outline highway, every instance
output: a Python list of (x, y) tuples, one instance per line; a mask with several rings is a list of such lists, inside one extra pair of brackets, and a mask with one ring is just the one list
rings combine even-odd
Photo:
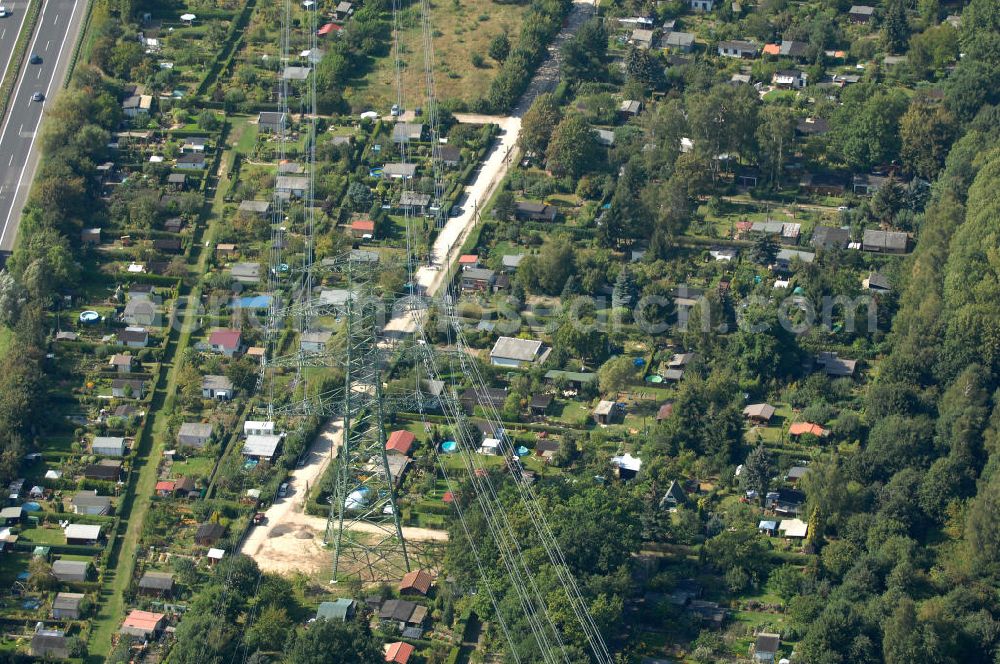
[(6, 2), (6, 0), (0, 0), (0, 4), (6, 8), (8, 15), (0, 19), (0, 68), (0, 78), (6, 72), (12, 58), (15, 44), (26, 17), (28, 4), (27, 0), (20, 0), (16, 2)]
[[(21, 213), (37, 168), (39, 156), (36, 139), (45, 108), (59, 91), (66, 76), (85, 13), (87, 0), (45, 0), (27, 55), (20, 71), (8, 111), (0, 130), (0, 237), (0, 253), (8, 255), (14, 247)], [(0, 30), (14, 31), (9, 47), (4, 36), (2, 48), (11, 49), (16, 38), (12, 23), (23, 19), (24, 2), (18, 2), (14, 15), (0, 20)], [(41, 57), (40, 64), (31, 64), (27, 61), (32, 53)], [(44, 95), (44, 101), (33, 101), (32, 97), (36, 92)], [(10, 58), (9, 53), (0, 52), (0, 58)], [(5, 0), (0, 0), (0, 4), (9, 5)]]

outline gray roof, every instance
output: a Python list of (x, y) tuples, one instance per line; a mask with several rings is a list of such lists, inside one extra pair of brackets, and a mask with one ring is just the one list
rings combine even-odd
[(905, 250), (908, 242), (908, 235), (904, 232), (886, 231), (871, 229), (865, 229), (863, 236), (863, 248), (873, 247), (882, 249)]
[(187, 163), (190, 164), (205, 163), (206, 159), (203, 154), (183, 154), (176, 159), (177, 164), (183, 164)]
[(854, 5), (849, 9), (849, 14), (868, 15), (872, 15), (874, 12), (874, 7), (870, 6), (862, 5)]
[(282, 76), (285, 80), (306, 80), (308, 77), (311, 70), (311, 67), (295, 66), (285, 66)]
[(232, 390), (233, 386), (232, 382), (228, 377), (221, 375), (205, 375), (202, 380), (202, 389), (225, 390)]
[(846, 228), (839, 228), (827, 226), (817, 226), (812, 233), (811, 244), (817, 248), (823, 248), (844, 247), (850, 241), (850, 231)]
[(410, 191), (403, 191), (399, 200), (399, 206), (407, 206), (424, 207), (430, 204), (431, 196), (428, 194)]
[(116, 334), (119, 340), (123, 342), (127, 342), (146, 341), (148, 337), (148, 332), (145, 328), (139, 327), (128, 327), (123, 330), (116, 331)]
[(244, 200), (240, 203), (239, 210), (244, 211), (248, 211), (258, 213), (266, 213), (270, 208), (270, 202), (266, 201), (248, 200)]
[(694, 44), (695, 38), (694, 34), (678, 31), (671, 31), (662, 38), (661, 43), (664, 47), (688, 47)]
[(71, 505), (82, 507), (109, 507), (111, 503), (111, 496), (103, 496), (97, 495), (97, 490), (81, 490), (71, 499)]
[(343, 598), (339, 598), (333, 602), (328, 601), (320, 603), (316, 613), (316, 619), (336, 620), (342, 622), (347, 620), (354, 608), (355, 603), (353, 599)]
[(764, 419), (769, 420), (775, 414), (775, 408), (769, 404), (765, 403), (747, 405), (744, 409), (742, 414), (746, 417)]
[(389, 599), (381, 607), (379, 613), (379, 618), (383, 620), (390, 620), (402, 622), (408, 622), (418, 606), (415, 602), (409, 600)]
[(801, 479), (810, 469), (806, 466), (792, 466), (786, 474), (786, 479)]
[(394, 142), (417, 141), (421, 139), (423, 132), (423, 125), (418, 123), (411, 123), (401, 122), (394, 125), (392, 133), (392, 139)]
[(75, 577), (85, 576), (89, 565), (89, 563), (82, 561), (58, 559), (52, 565), (52, 571), (58, 577), (62, 576)]
[(867, 279), (869, 288), (875, 288), (885, 290), (891, 290), (891, 281), (885, 276), (878, 272), (872, 272)]
[(172, 574), (163, 572), (158, 572), (150, 571), (145, 573), (139, 582), (139, 588), (159, 590), (168, 590), (172, 589), (174, 583)]
[(823, 366), (825, 373), (834, 376), (851, 376), (855, 373), (857, 360), (839, 358), (833, 353), (820, 353), (816, 361)]
[(607, 400), (601, 400), (593, 412), (597, 415), (610, 415), (614, 410), (616, 406), (616, 402)]
[(408, 163), (388, 163), (383, 166), (383, 175), (389, 177), (395, 177), (410, 178), (414, 177), (416, 170), (416, 165)]
[(52, 607), (55, 610), (74, 610), (78, 609), (80, 603), (85, 596), (83, 593), (59, 592), (54, 599)]
[(232, 277), (237, 278), (241, 277), (255, 279), (259, 278), (260, 270), (260, 265), (257, 263), (237, 263), (231, 266), (230, 272)]
[(762, 633), (757, 636), (755, 644), (755, 653), (776, 653), (780, 645), (780, 637), (778, 634)]
[(355, 249), (350, 252), (350, 260), (357, 262), (362, 262), (379, 263), (380, 258), (379, 252), (360, 249)]
[(277, 435), (248, 435), (243, 450), (243, 454), (247, 456), (259, 456), (269, 458), (274, 456), (281, 441), (281, 436)]
[(437, 148), (437, 155), (443, 162), (459, 162), (461, 158), (461, 150), (459, 147), (451, 145), (439, 145)]
[(314, 330), (312, 331), (306, 331), (302, 333), (300, 338), (302, 343), (327, 343), (333, 335), (332, 331), (326, 330)]
[(309, 187), (309, 178), (306, 176), (290, 175), (280, 175), (276, 177), (275, 186), (276, 191), (306, 191)]
[(276, 124), (280, 122), (283, 123), (286, 119), (286, 115), (282, 112), (265, 111), (258, 114), (258, 123)]
[(125, 439), (121, 437), (110, 437), (98, 436), (93, 439), (92, 448), (104, 448), (123, 449), (125, 445)]
[(510, 337), (499, 337), (490, 353), (491, 357), (495, 357), (520, 361), (529, 362), (533, 361), (538, 355), (542, 346), (542, 341), (522, 339)]
[(804, 263), (812, 263), (815, 258), (815, 253), (789, 249), (780, 249), (777, 255), (777, 260), (790, 262), (796, 259)]
[(493, 282), (495, 271), (484, 268), (471, 268), (462, 272), (462, 278), (476, 281), (480, 280)]
[(524, 258), (524, 254), (516, 254), (514, 255), (504, 255), (502, 258), (502, 266), (505, 268), (516, 269), (520, 264)]
[(320, 291), (319, 298), (320, 303), (326, 305), (341, 306), (346, 305), (351, 294), (350, 289), (340, 288), (332, 288), (330, 289), (324, 289)]
[(719, 48), (726, 48), (744, 51), (756, 51), (758, 47), (755, 43), (742, 40), (727, 40), (719, 42)]
[(195, 437), (205, 439), (212, 437), (213, 427), (210, 423), (192, 422), (187, 422), (182, 424), (179, 430), (179, 436), (188, 437)]
[(779, 55), (798, 58), (805, 56), (808, 49), (808, 43), (791, 40), (793, 41), (782, 41), (779, 47)]

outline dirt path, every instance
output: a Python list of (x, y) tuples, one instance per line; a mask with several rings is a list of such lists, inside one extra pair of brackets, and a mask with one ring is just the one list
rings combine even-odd
[[(539, 67), (511, 115), (503, 117), (474, 114), (455, 114), (456, 119), (461, 123), (482, 124), (491, 123), (499, 126), (500, 132), (497, 141), (465, 190), (463, 209), (460, 215), (449, 219), (437, 237), (431, 250), (431, 264), (419, 267), (413, 278), (427, 296), (434, 296), (444, 284), (452, 265), (457, 262), (463, 243), (476, 225), (480, 210), (490, 199), (505, 176), (510, 166), (518, 157), (516, 146), (521, 128), (521, 118), (539, 94), (550, 91), (558, 85), (561, 47), (596, 10), (596, 0), (573, 0), (573, 6), (564, 26), (548, 49), (549, 55)], [(394, 316), (384, 328), (389, 335), (412, 334), (417, 329), (413, 313), (402, 313)]]
[(463, 242), (474, 226), (480, 209), (484, 206), (504, 177), (516, 152), (516, 144), (520, 131), (521, 121), (519, 117), (466, 116), (457, 115), (459, 122), (496, 123), (500, 129), (497, 139), (469, 185), (465, 187), (464, 205), (460, 215), (449, 219), (436, 238), (431, 253), (432, 266), (422, 266), (416, 271), (415, 280), (428, 295), (434, 295), (441, 286), (448, 272), (447, 268), (457, 260)]
[[(255, 559), (262, 571), (288, 573), (299, 571), (309, 575), (332, 567), (332, 550), (322, 547), (327, 518), (305, 514), (304, 509), (309, 492), (322, 477), (331, 460), (335, 457), (343, 441), (342, 420), (330, 421), (311, 446), (305, 464), (291, 472), (288, 482), (290, 488), (286, 497), (277, 499), (265, 513), (265, 524), (253, 528), (239, 551)], [(403, 527), (403, 535), (406, 540), (447, 541), (447, 531)], [(357, 524), (355, 530), (368, 531), (364, 524)], [(371, 532), (377, 531), (372, 525)]]

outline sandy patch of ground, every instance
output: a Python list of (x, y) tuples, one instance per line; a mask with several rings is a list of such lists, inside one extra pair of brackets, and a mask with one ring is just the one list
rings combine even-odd
[[(265, 523), (252, 529), (239, 552), (254, 558), (262, 571), (282, 573), (300, 572), (311, 575), (332, 568), (332, 550), (323, 546), (327, 518), (304, 514), (304, 507), (309, 491), (322, 477), (331, 460), (335, 457), (343, 441), (342, 421), (330, 421), (314, 442), (304, 465), (292, 471), (289, 478), (289, 490), (286, 498), (278, 498), (265, 513)], [(417, 541), (447, 541), (447, 531), (403, 527), (403, 539)], [(358, 524), (353, 530), (367, 530), (364, 524)]]

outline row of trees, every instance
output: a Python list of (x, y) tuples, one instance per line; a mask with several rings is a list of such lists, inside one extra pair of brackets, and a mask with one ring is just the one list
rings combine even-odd
[[(296, 600), (295, 585), (285, 577), (261, 572), (254, 561), (247, 556), (235, 555), (220, 564), (189, 607), (177, 628), (174, 645), (170, 653), (170, 661), (180, 664), (220, 664), (239, 658), (257, 664), (342, 664), (346, 663), (375, 664), (384, 660), (381, 645), (361, 618), (341, 623), (320, 619), (303, 629), (298, 627), (310, 612)], [(125, 638), (108, 660), (115, 663), (129, 661), (128, 642)]]
[[(964, 97), (965, 83), (996, 71), (995, 45), (999, 34), (994, 3), (973, 0), (963, 15), (963, 39), (970, 49), (946, 85), (948, 92), (943, 106), (923, 106), (919, 112), (928, 117), (951, 113), (953, 132), (961, 135), (948, 152), (924, 214), (918, 218), (920, 239), (893, 327), (892, 346), (865, 398), (863, 449), (860, 454), (815, 465), (803, 481), (810, 506), (822, 514), (822, 534), (839, 538), (823, 547), (823, 574), (832, 586), (827, 596), (802, 617), (810, 621), (797, 651), (806, 662), (881, 660), (893, 664), (923, 660), (941, 662), (991, 662), (998, 653), (995, 589), (1000, 581), (1000, 534), (996, 519), (1000, 484), (997, 430), (1000, 419), (996, 320), (1000, 319), (990, 248), (1000, 242), (996, 220), (1000, 209), (996, 193), (1000, 177), (1000, 135), (997, 109), (989, 105), (991, 92)], [(934, 131), (933, 120), (915, 125), (913, 131)]]
[(45, 418), (38, 415), (44, 409), (47, 369), (44, 364), (45, 314), (57, 293), (72, 290), (80, 278), (81, 268), (70, 237), (78, 238), (83, 224), (93, 225), (94, 216), (100, 209), (94, 166), (104, 158), (110, 130), (119, 120), (120, 109), (113, 92), (104, 85), (99, 74), (84, 69), (78, 73), (75, 86), (58, 97), (50, 107), (39, 140), (43, 158), (20, 223), (16, 247), (0, 277), (0, 322), (11, 330), (11, 345), (0, 359), (3, 369), (0, 378), (0, 480), (6, 481), (16, 475), (21, 457), (31, 446), (31, 441), (42, 432)]
[(546, 55), (546, 47), (558, 31), (571, 5), (568, 0), (534, 0), (522, 19), (522, 28), (515, 47), (504, 58), (499, 70), (484, 98), (477, 102), (478, 109), (484, 112), (503, 113), (512, 108), (526, 88), (536, 68)]

